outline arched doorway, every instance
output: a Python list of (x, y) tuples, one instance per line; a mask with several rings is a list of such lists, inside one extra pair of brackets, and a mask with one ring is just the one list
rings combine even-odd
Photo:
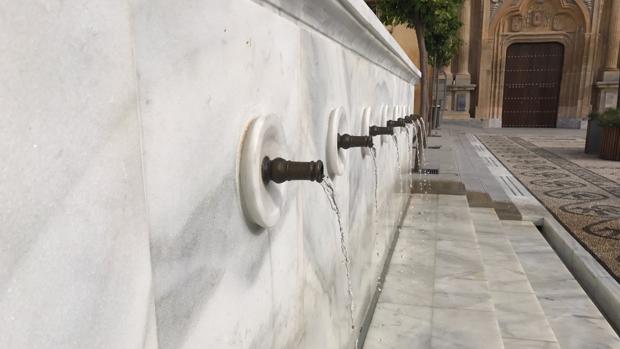
[(503, 98), (502, 121), (502, 127), (556, 127), (558, 112), (560, 89), (564, 57), (564, 46), (559, 43), (552, 42), (550, 43), (514, 43), (507, 48)]

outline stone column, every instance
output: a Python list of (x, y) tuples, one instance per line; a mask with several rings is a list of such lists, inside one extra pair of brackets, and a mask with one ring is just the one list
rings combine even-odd
[(607, 53), (605, 64), (605, 71), (618, 71), (618, 58), (620, 46), (620, 0), (611, 0), (611, 9), (608, 32)]
[(443, 73), (445, 74), (446, 80), (450, 81), (451, 84), (452, 78), (452, 72), (451, 63), (449, 63), (449, 64), (443, 67), (442, 68)]
[(608, 108), (615, 108), (618, 100), (618, 81), (620, 78), (620, 72), (618, 68), (618, 57), (620, 46), (620, 0), (609, 0), (611, 4), (607, 42), (607, 54), (605, 58), (604, 67), (600, 81), (594, 82), (597, 89), (598, 100), (596, 106), (596, 110), (602, 111)]
[(443, 74), (440, 74), (440, 80), (445, 78), (445, 85), (446, 87), (444, 104), (442, 109), (445, 111), (451, 111), (452, 109), (452, 94), (449, 88), (452, 84), (453, 80), (453, 77), (450, 63), (442, 68)]
[(470, 119), (471, 90), (472, 92), (476, 86), (471, 84), (471, 78), (469, 70), (470, 25), (471, 21), (471, 0), (464, 0), (461, 8), (460, 19), (462, 25), (459, 31), (459, 36), (461, 40), (461, 45), (458, 54), (458, 63), (453, 83), (449, 85), (447, 89), (450, 96), (450, 108), (444, 112), (443, 119)]
[[(461, 11), (460, 18), (462, 25), (459, 31), (459, 36), (461, 40), (461, 45), (459, 50), (458, 63), (458, 68), (456, 76), (456, 80), (466, 80), (470, 81), (469, 64), (470, 29), (471, 15), (471, 0), (464, 0)], [(620, 0), (614, 0), (619, 2)]]

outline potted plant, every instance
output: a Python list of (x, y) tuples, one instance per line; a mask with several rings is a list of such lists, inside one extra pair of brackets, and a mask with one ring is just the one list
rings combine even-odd
[(620, 110), (611, 108), (596, 117), (596, 121), (603, 130), (601, 143), (600, 158), (608, 160), (620, 161)]

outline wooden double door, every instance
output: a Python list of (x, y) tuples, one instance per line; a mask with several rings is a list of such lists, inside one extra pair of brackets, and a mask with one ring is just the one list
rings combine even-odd
[(509, 46), (507, 52), (504, 85), (502, 116), (502, 127), (556, 127), (564, 52), (564, 46), (558, 43), (517, 43)]

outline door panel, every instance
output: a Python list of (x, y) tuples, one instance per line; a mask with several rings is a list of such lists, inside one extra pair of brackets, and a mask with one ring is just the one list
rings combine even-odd
[(564, 51), (564, 47), (558, 43), (517, 43), (508, 47), (506, 58), (502, 116), (502, 127), (556, 127)]

